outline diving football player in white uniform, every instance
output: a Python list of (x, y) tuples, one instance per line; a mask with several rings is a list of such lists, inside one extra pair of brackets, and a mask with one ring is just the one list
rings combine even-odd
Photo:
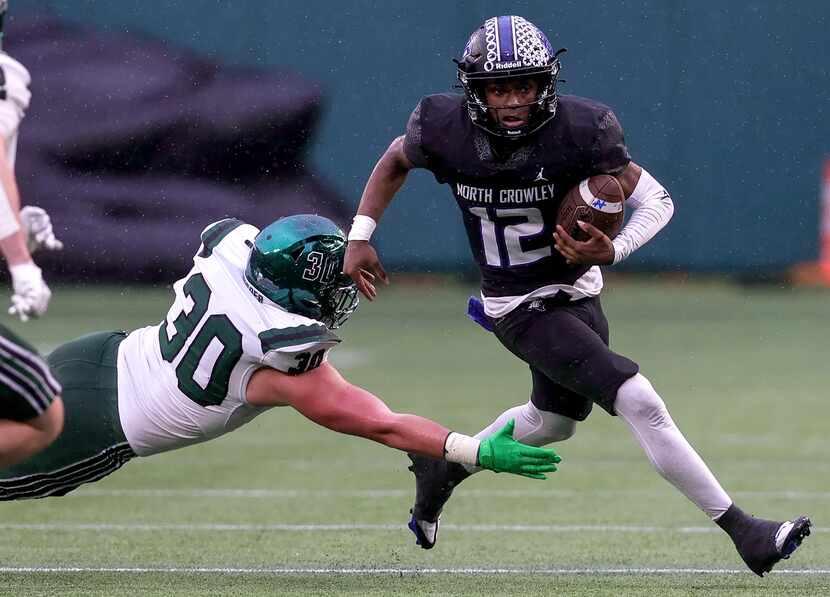
[(527, 446), (512, 440), (512, 421), (493, 437), (483, 441), (447, 430), (436, 422), (414, 415), (394, 413), (376, 396), (347, 382), (328, 361), (328, 352), (341, 341), (332, 331), (347, 319), (357, 306), (357, 288), (341, 271), (347, 242), (344, 233), (328, 219), (307, 214), (282, 218), (261, 231), (235, 219), (222, 220), (204, 229), (192, 270), (174, 285), (175, 301), (161, 323), (131, 332), (98, 332), (60, 346), (49, 357), (49, 365), (62, 386), (67, 415), (65, 431), (53, 445), (30, 460), (0, 472), (0, 500), (57, 496), (106, 476), (135, 456), (147, 456), (215, 438), (240, 426), (274, 406), (291, 406), (314, 422), (338, 432), (365, 437), (393, 448), (540, 479), (556, 468), (559, 457), (551, 450)]

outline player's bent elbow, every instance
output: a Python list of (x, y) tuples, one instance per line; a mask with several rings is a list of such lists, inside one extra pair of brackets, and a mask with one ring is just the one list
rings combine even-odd
[(666, 193), (663, 199), (663, 201), (666, 207), (666, 213), (665, 220), (667, 224), (672, 218), (674, 214), (675, 210), (675, 205), (673, 201), (670, 196)]

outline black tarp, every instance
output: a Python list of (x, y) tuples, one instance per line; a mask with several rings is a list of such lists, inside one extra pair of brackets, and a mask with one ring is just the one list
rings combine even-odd
[(37, 262), (46, 270), (47, 278), (77, 281), (169, 281), (184, 273), (198, 245), (198, 234), (206, 224), (229, 215), (262, 227), (283, 214), (318, 213), (344, 225), (349, 214), (341, 197), (305, 166), (306, 151), (321, 112), (321, 89), (297, 74), (223, 66), (145, 37), (101, 32), (44, 18), (13, 20), (6, 35), (5, 50), (28, 68), (32, 76), (32, 103), (21, 128), (16, 169), (24, 204), (37, 204), (48, 210), (65, 249), (57, 254), (37, 254)]

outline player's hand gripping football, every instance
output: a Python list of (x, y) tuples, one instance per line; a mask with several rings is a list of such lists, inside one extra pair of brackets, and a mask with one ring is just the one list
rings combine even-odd
[(583, 221), (577, 221), (577, 225), (590, 237), (585, 241), (579, 241), (573, 238), (562, 226), (558, 225), (553, 235), (555, 248), (565, 257), (567, 264), (572, 265), (578, 264), (587, 265), (607, 265), (613, 263), (614, 255), (614, 247), (610, 238), (600, 230), (591, 224)]
[(479, 463), (483, 468), (497, 472), (507, 472), (535, 479), (543, 480), (547, 478), (544, 473), (557, 471), (556, 464), (562, 460), (553, 450), (535, 447), (523, 444), (513, 439), (514, 420), (511, 420), (494, 435), (481, 441), (479, 448)]
[(63, 243), (55, 237), (50, 217), (46, 210), (36, 206), (24, 206), (20, 211), (20, 219), (26, 238), (27, 249), (32, 253), (41, 248), (45, 248), (48, 250), (61, 250), (63, 247)]
[(376, 251), (368, 241), (353, 240), (348, 242), (344, 260), (343, 272), (354, 280), (359, 290), (371, 302), (377, 295), (377, 291), (374, 283), (377, 278), (389, 285), (388, 277), (379, 259)]

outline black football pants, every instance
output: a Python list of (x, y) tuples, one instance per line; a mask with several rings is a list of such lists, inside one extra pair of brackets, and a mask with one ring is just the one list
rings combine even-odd
[(598, 297), (569, 302), (567, 295), (561, 293), (554, 297), (536, 300), (523, 304), (503, 317), (491, 320), (496, 335), (504, 346), (530, 366), (533, 384), (531, 401), (538, 409), (559, 414), (580, 421), (589, 416), (594, 402), (614, 416), (614, 403), (619, 387), (639, 371), (637, 363), (610, 350), (609, 345), (609, 327)]

